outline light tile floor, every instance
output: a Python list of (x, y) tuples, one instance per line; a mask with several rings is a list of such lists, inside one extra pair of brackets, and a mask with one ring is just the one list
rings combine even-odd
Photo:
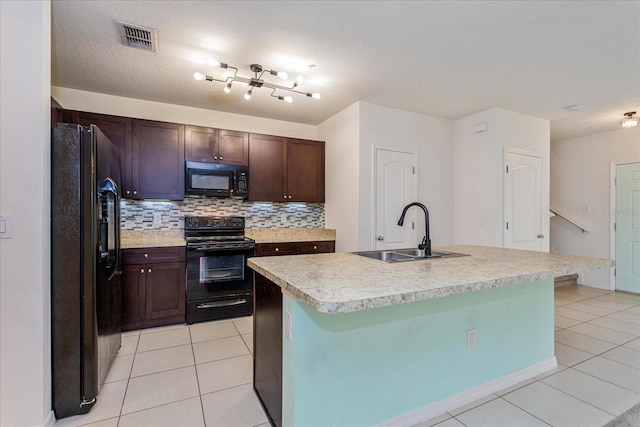
[[(268, 426), (267, 419), (252, 389), (252, 317), (238, 319), (142, 330), (123, 334), (122, 346), (96, 404), (89, 414), (60, 420), (54, 426), (133, 427), (147, 426), (160, 427), (220, 426), (228, 427)], [(573, 427), (600, 427), (640, 401), (640, 296), (612, 292), (581, 286), (558, 288), (555, 293), (555, 316), (557, 369), (417, 425), (445, 427), (459, 426), (512, 427), (540, 426)]]

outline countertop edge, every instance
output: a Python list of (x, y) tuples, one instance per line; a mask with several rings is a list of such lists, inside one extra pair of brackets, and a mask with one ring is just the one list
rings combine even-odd
[(550, 269), (545, 271), (508, 276), (488, 280), (456, 285), (446, 285), (440, 288), (401, 293), (377, 297), (335, 302), (322, 301), (315, 298), (260, 266), (256, 265), (250, 258), (248, 262), (249, 267), (276, 284), (285, 292), (306, 303), (318, 312), (328, 314), (339, 314), (360, 311), (373, 308), (377, 308), (444, 297), (452, 295), (479, 291), (521, 283), (547, 279), (571, 274), (575, 274), (615, 266), (613, 260), (593, 259), (595, 261), (588, 265)]

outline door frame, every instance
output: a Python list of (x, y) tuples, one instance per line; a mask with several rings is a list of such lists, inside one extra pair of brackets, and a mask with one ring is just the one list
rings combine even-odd
[[(415, 173), (413, 193), (413, 199), (417, 201), (419, 165), (417, 161), (418, 157), (418, 151), (404, 148), (392, 147), (372, 144), (371, 182), (372, 194), (370, 207), (371, 211), (370, 247), (370, 249), (373, 249), (375, 245), (377, 226), (377, 203), (378, 191), (376, 183), (377, 183), (377, 154), (378, 150), (393, 151), (412, 155), (412, 160), (415, 166)], [(417, 235), (417, 228), (413, 230), (414, 236)]]
[[(506, 236), (507, 232), (506, 228), (507, 208), (506, 199), (507, 201), (507, 181), (508, 177), (506, 171), (508, 154), (516, 154), (539, 158), (540, 159), (541, 173), (541, 191), (542, 193), (542, 185), (544, 185), (544, 181), (542, 177), (544, 177), (544, 158), (543, 153), (527, 150), (505, 147), (503, 151), (503, 166), (502, 171), (503, 175), (502, 200), (503, 204), (502, 211), (502, 246), (506, 248)], [(545, 233), (544, 220), (544, 215), (546, 215), (544, 207), (544, 194), (541, 193), (541, 209), (542, 209), (540, 221), (541, 232)], [(549, 232), (542, 238), (545, 240), (550, 239)], [(541, 242), (541, 247), (545, 247), (544, 241)]]
[[(609, 220), (610, 242), (610, 259), (616, 261), (616, 232), (615, 228), (616, 218), (616, 208), (617, 188), (616, 184), (617, 166), (622, 165), (640, 163), (640, 162), (624, 162), (618, 163), (610, 162), (610, 197)], [(610, 268), (610, 290), (615, 292), (616, 286), (616, 277), (615, 272), (616, 266)]]

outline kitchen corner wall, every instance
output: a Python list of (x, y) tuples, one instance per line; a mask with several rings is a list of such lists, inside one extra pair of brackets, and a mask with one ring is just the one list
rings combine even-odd
[(184, 216), (245, 216), (245, 228), (324, 228), (325, 218), (325, 209), (323, 203), (286, 203), (246, 202), (237, 199), (225, 198), (187, 197), (183, 201), (123, 200), (121, 206), (121, 227), (125, 230), (169, 230), (184, 229)]

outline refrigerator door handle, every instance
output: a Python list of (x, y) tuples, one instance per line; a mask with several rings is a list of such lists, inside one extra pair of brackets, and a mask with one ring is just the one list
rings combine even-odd
[(114, 240), (113, 245), (114, 255), (114, 259), (112, 263), (104, 266), (112, 270), (108, 280), (115, 276), (116, 272), (120, 269), (120, 197), (117, 185), (112, 178), (106, 178), (104, 182), (101, 184), (99, 192), (101, 197), (106, 197), (107, 193), (113, 195), (114, 200), (112, 213), (107, 211), (102, 214), (107, 216), (103, 216), (102, 221), (107, 226), (107, 235), (100, 234), (101, 241), (99, 243), (100, 251), (105, 254), (102, 258), (108, 257), (109, 245), (109, 232), (108, 223), (110, 219), (109, 216), (113, 216), (112, 220), (114, 225), (113, 236)]

